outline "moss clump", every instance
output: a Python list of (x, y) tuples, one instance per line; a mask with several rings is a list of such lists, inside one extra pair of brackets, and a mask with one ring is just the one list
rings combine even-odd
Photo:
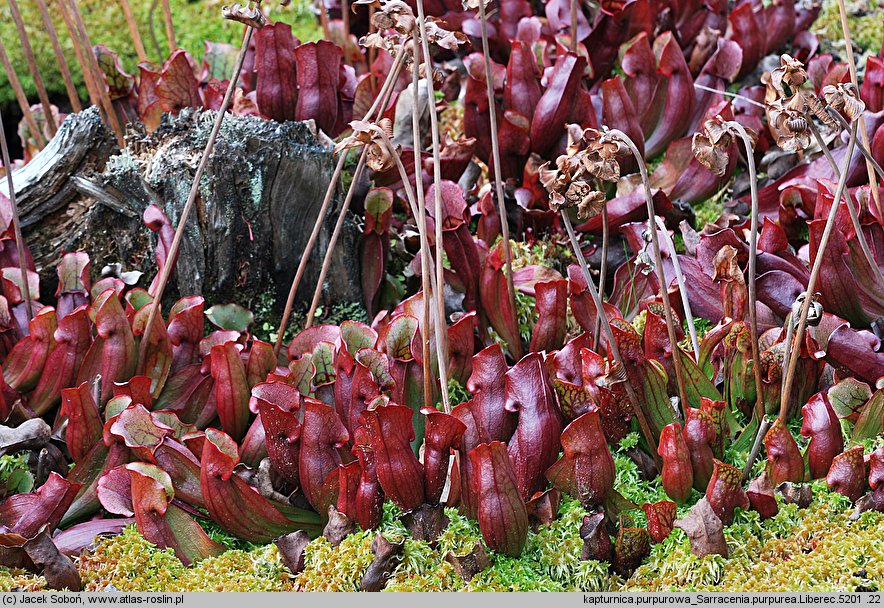
[(171, 550), (160, 550), (140, 536), (134, 526), (128, 526), (120, 536), (99, 541), (94, 551), (80, 558), (79, 567), (85, 591), (102, 591), (109, 585), (122, 592), (151, 591), (155, 592), (214, 591), (286, 591), (292, 589), (292, 581), (279, 560), (275, 545), (257, 547), (249, 551), (231, 550), (219, 556), (204, 560), (191, 568), (184, 567)]
[(647, 563), (639, 568), (622, 589), (631, 591), (690, 590), (705, 591), (774, 592), (797, 591), (849, 591), (878, 588), (884, 581), (884, 549), (880, 542), (884, 527), (884, 514), (872, 512), (865, 513), (855, 523), (849, 520), (850, 509), (844, 510), (824, 499), (803, 510), (793, 505), (780, 505), (779, 514), (762, 523), (755, 512), (739, 512), (735, 523), (726, 529), (725, 534), (731, 554), (729, 560), (718, 556), (699, 558), (690, 554), (688, 540), (678, 529), (663, 543), (654, 547)]
[[(846, 0), (848, 25), (852, 41), (862, 52), (870, 52), (874, 54), (880, 50), (884, 41), (884, 28), (882, 28), (882, 14), (877, 0)], [(838, 5), (835, 0), (826, 0), (819, 16), (812, 29), (820, 39), (823, 51), (836, 53), (844, 59), (845, 44)]]

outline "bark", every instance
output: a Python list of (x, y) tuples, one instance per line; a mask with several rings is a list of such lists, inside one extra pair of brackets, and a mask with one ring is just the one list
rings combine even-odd
[[(148, 204), (157, 203), (176, 225), (191, 186), (195, 167), (212, 126), (214, 112), (184, 109), (177, 117), (165, 116), (157, 131), (148, 135), (140, 125), (130, 125), (126, 150), (119, 150), (94, 107), (68, 118), (45, 149), (14, 175), (24, 234), (41, 276), (41, 290), (44, 302), (55, 289), (55, 264), (65, 252), (83, 250), (90, 254), (94, 279), (105, 265), (119, 261), (125, 270), (139, 269), (146, 274), (138, 285), (147, 286), (156, 269), (153, 253), (155, 237), (142, 223), (141, 216)], [(201, 184), (201, 196), (188, 223), (169, 297), (199, 293), (211, 303), (234, 301), (247, 305), (269, 290), (280, 310), (333, 171), (331, 148), (317, 138), (311, 123), (277, 122), (233, 115), (226, 117)], [(357, 252), (359, 233), (355, 218), (345, 225), (326, 283), (325, 302), (361, 301)], [(298, 294), (299, 302), (309, 302), (341, 200), (338, 196), (327, 219)]]

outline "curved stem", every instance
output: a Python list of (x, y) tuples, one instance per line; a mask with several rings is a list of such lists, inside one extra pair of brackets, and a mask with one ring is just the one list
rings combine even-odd
[(353, 175), (353, 179), (344, 200), (336, 223), (328, 244), (310, 306), (304, 329), (311, 327), (313, 323), (316, 309), (322, 294), (322, 290), (332, 258), (332, 254), (343, 227), (355, 190), (354, 184), (359, 180), (364, 169), (367, 155), (367, 148), (363, 147)]
[(2, 160), (6, 175), (6, 179), (9, 192), (8, 196), (12, 212), (12, 220), (16, 243), (17, 254), (19, 259), (19, 267), (21, 275), (22, 293), (25, 305), (25, 309), (29, 320), (33, 319), (33, 306), (29, 286), (26, 255), (21, 230), (14, 183), (12, 175), (12, 166), (9, 154), (5, 132), (3, 125), (2, 116), (0, 116), (0, 153), (2, 153)]
[(750, 344), (753, 363), (753, 374), (756, 391), (755, 413), (760, 425), (764, 417), (764, 407), (762, 391), (762, 381), (760, 363), (760, 351), (758, 341), (756, 277), (759, 209), (756, 168), (754, 158), (754, 152), (751, 139), (741, 124), (735, 121), (730, 121), (725, 124), (738, 134), (744, 145), (749, 173), (751, 201), (751, 216), (748, 273), (748, 307), (750, 330)]
[[(449, 351), (444, 299), (444, 280), (443, 253), (441, 173), (440, 144), (438, 118), (435, 105), (435, 94), (433, 86), (433, 78), (432, 57), (430, 51), (423, 0), (416, 0), (425, 74), (432, 141), (434, 190), (435, 238), (435, 273), (438, 290), (434, 292), (436, 308), (436, 346), (443, 407), (446, 413), (450, 413), (451, 407), (447, 391)], [(420, 180), (419, 163), (416, 167), (416, 181)]]
[(666, 241), (667, 246), (672, 252), (672, 261), (685, 315), (685, 320), (687, 324), (695, 361), (697, 361), (699, 354), (699, 343), (696, 331), (694, 318), (687, 293), (688, 293), (686, 283), (675, 248), (674, 242), (670, 237), (665, 225), (660, 217), (656, 217), (657, 224)]
[(180, 246), (187, 220), (199, 193), (200, 183), (235, 89), (253, 31), (252, 26), (246, 26), (238, 56), (223, 99), (193, 178), (191, 189), (179, 219), (177, 228), (164, 265), (150, 306), (150, 310), (139, 347), (138, 366), (138, 373), (143, 374), (148, 344), (152, 335), (152, 329), (160, 312), (162, 299), (166, 285), (176, 264)]
[(781, 396), (780, 411), (780, 417), (785, 424), (789, 402), (789, 398), (800, 355), (800, 345), (803, 343), (809, 310), (813, 300), (814, 289), (819, 276), (826, 247), (832, 231), (834, 227), (840, 200), (846, 184), (846, 177), (856, 140), (858, 121), (854, 121), (851, 127), (847, 153), (841, 175), (820, 241), (808, 281), (805, 297), (800, 310), (799, 320), (792, 344), (787, 346), (792, 352)]
[[(872, 271), (876, 274), (879, 281), (884, 281), (884, 277), (870, 249), (859, 219), (858, 207), (848, 189), (846, 187), (844, 192), (851, 223), (856, 234), (856, 237), (864, 256)], [(836, 177), (840, 180), (841, 173), (828, 147), (822, 137), (811, 116), (806, 113), (806, 119), (810, 129)], [(829, 113), (837, 117), (844, 128), (849, 131), (850, 126), (837, 111)], [(873, 162), (874, 166), (880, 168), (871, 156), (864, 148), (858, 140), (855, 145)]]
[[(274, 353), (277, 357), (282, 346), (284, 334), (293, 308), (295, 296), (308, 264), (314, 247), (317, 241), (346, 160), (346, 154), (341, 152), (309, 238), (303, 252), (289, 291), (274, 346)], [(382, 88), (366, 115), (370, 119), (373, 114), (378, 111), (383, 112), (395, 82), (404, 64), (405, 51), (398, 54)]]
[(487, 28), (487, 18), (484, 0), (479, 0), (479, 12), (482, 37), (484, 65), (487, 95), (489, 106), (489, 124), (492, 148), (492, 159), (495, 181), (496, 194), (501, 227), (501, 234), (503, 242), (505, 255), (505, 269), (508, 294), (511, 310), (516, 311), (515, 292), (513, 281), (512, 260), (512, 253), (510, 245), (509, 229), (500, 164), (500, 155), (496, 114), (496, 104), (490, 57)]
[(673, 364), (682, 411), (689, 406), (685, 384), (682, 362), (678, 352), (679, 347), (676, 334), (674, 317), (669, 300), (668, 287), (665, 276), (655, 217), (656, 215), (646, 166), (643, 158), (632, 140), (620, 130), (612, 129), (608, 134), (627, 146), (638, 164), (644, 191), (648, 217), (647, 227), (651, 241), (659, 286), (660, 296), (662, 302), (669, 340), (671, 345)]
[(607, 316), (600, 296), (592, 279), (571, 222), (566, 210), (564, 208), (560, 213), (569, 238), (597, 312), (597, 316), (611, 352), (611, 357), (617, 369), (624, 374), (623, 384), (631, 407), (638, 420), (640, 428), (650, 448), (655, 461), (659, 463), (659, 456), (657, 452), (657, 440), (653, 433), (630, 380)]

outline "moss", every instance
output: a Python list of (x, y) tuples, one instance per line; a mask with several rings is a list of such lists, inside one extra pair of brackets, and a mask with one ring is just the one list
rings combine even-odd
[(79, 567), (85, 591), (102, 591), (109, 585), (122, 592), (153, 591), (181, 592), (186, 591), (286, 591), (293, 587), (291, 578), (282, 565), (274, 544), (248, 550), (230, 550), (219, 556), (203, 560), (191, 568), (184, 567), (171, 550), (160, 550), (140, 536), (134, 526), (128, 526), (120, 536), (99, 541), (94, 551), (80, 558)]
[[(884, 29), (882, 29), (882, 14), (877, 2), (873, 0), (847, 0), (846, 4), (849, 29), (854, 46), (865, 52), (877, 53), (881, 48), (884, 41)], [(835, 0), (826, 0), (818, 19), (812, 29), (820, 39), (823, 52), (833, 52), (844, 58), (845, 43), (842, 30), (838, 5)]]
[[(242, 34), (242, 25), (220, 18), (222, 0), (170, 0), (177, 44), (191, 53), (198, 61), (202, 58), (205, 40), (238, 44)], [(120, 53), (124, 69), (133, 74), (136, 69), (137, 59), (119, 3), (96, 0), (80, 0), (79, 7), (92, 44), (102, 44)], [(42, 18), (35, 2), (26, 1), (18, 3), (44, 81), (51, 97), (66, 99), (64, 87), (49, 40), (43, 30)], [(303, 41), (318, 40), (322, 35), (307, 0), (295, 0), (288, 8), (267, 3), (263, 8), (272, 20), (292, 24), (294, 35)], [(36, 92), (25, 63), (15, 26), (7, 5), (0, 6), (0, 36), (31, 103), (36, 103)], [(158, 54), (150, 36), (149, 21), (150, 0), (131, 0), (131, 5), (150, 61), (160, 61), (168, 55), (162, 12), (158, 7), (154, 16), (154, 29), (162, 56)], [(60, 42), (83, 100), (88, 99), (71, 41), (59, 12), (52, 1), (46, 1)], [(0, 106), (14, 101), (14, 95), (3, 73), (0, 77)]]

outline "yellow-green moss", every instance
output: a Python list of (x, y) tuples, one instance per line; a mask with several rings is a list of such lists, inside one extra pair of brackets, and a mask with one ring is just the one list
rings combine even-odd
[[(884, 36), (884, 27), (882, 27), (882, 12), (876, 0), (846, 0), (848, 24), (852, 42), (863, 51), (875, 54), (881, 49)], [(819, 17), (812, 29), (820, 39), (825, 52), (833, 51), (841, 55), (841, 60), (845, 59), (844, 54), (845, 45), (838, 4), (835, 0), (826, 0)]]
[[(399, 512), (388, 504), (380, 530), (392, 541), (405, 541), (402, 562), (394, 571), (384, 591), (846, 591), (884, 587), (884, 514), (870, 512), (851, 522), (852, 507), (841, 496), (829, 493), (814, 483), (817, 499), (808, 510), (782, 504), (777, 515), (763, 522), (755, 512), (737, 510), (735, 522), (724, 531), (731, 556), (692, 556), (688, 539), (678, 528), (662, 543), (653, 546), (649, 558), (628, 581), (609, 573), (607, 564), (580, 560), (579, 528), (584, 511), (575, 500), (564, 499), (555, 522), (530, 533), (523, 556), (512, 558), (489, 552), (491, 566), (466, 583), (443, 558), (448, 551), (465, 555), (481, 537), (477, 524), (448, 509), (451, 524), (434, 545), (411, 539), (397, 518)], [(160, 550), (142, 538), (132, 526), (118, 537), (99, 541), (94, 551), (77, 560), (86, 591), (99, 591), (111, 586), (121, 591), (355, 591), (372, 559), (371, 546), (375, 531), (357, 532), (334, 548), (322, 537), (307, 545), (304, 572), (294, 577), (284, 568), (274, 545), (232, 550), (186, 569), (169, 550)], [(45, 590), (45, 580), (27, 573), (0, 568), (0, 590)], [(618, 487), (626, 497), (632, 496), (632, 474), (618, 476)], [(630, 511), (640, 526), (643, 521), (642, 511)]]
[(129, 526), (120, 536), (100, 541), (93, 552), (85, 555), (78, 561), (85, 591), (101, 591), (109, 585), (123, 592), (148, 591), (182, 592), (187, 591), (283, 591), (292, 589), (291, 577), (280, 563), (275, 545), (258, 547), (250, 551), (232, 550), (216, 557), (206, 559), (191, 568), (184, 567), (171, 550), (158, 549), (139, 535), (134, 526)]

